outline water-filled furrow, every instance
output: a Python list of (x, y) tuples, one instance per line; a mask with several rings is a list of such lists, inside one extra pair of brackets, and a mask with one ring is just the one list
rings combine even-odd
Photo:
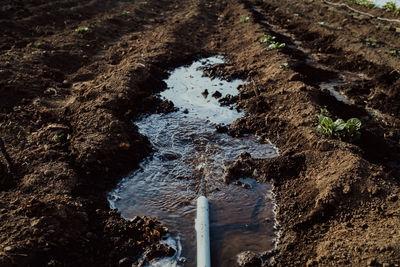
[[(216, 78), (205, 77), (201, 68), (224, 62), (221, 57), (211, 57), (174, 70), (166, 81), (168, 87), (160, 96), (173, 102), (179, 111), (167, 114), (155, 114), (144, 117), (136, 123), (141, 133), (149, 138), (155, 150), (153, 154), (141, 164), (141, 168), (122, 180), (114, 191), (110, 192), (109, 199), (111, 207), (118, 209), (127, 220), (137, 215), (147, 215), (158, 217), (170, 230), (173, 237), (178, 237), (182, 245), (182, 256), (186, 258), (184, 266), (195, 266), (196, 261), (195, 257), (196, 245), (194, 225), (197, 198), (200, 192), (205, 194), (210, 202), (211, 252), (213, 266), (234, 266), (237, 254), (243, 251), (250, 250), (260, 252), (273, 248), (276, 235), (274, 227), (275, 220), (272, 187), (267, 183), (257, 183), (254, 178), (242, 177), (243, 186), (224, 183), (224, 170), (230, 164), (243, 152), (248, 152), (255, 158), (266, 158), (276, 156), (277, 152), (267, 140), (260, 140), (254, 136), (235, 138), (223, 133), (217, 133), (214, 127), (218, 124), (229, 124), (244, 115), (233, 107), (221, 106), (216, 96), (220, 98), (238, 93), (237, 87), (244, 82), (240, 80), (226, 81)], [(172, 266), (178, 263), (172, 260)]]

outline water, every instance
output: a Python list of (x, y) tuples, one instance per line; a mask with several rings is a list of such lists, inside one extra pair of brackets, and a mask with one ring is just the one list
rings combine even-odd
[(371, 0), (371, 2), (372, 2), (378, 7), (382, 7), (388, 2), (394, 2), (399, 9), (400, 7), (400, 0), (388, 0), (390, 1), (386, 0)]
[(338, 79), (320, 83), (319, 85), (320, 87), (328, 90), (331, 96), (335, 97), (336, 100), (340, 102), (344, 103), (348, 105), (352, 105), (362, 109), (365, 109), (365, 111), (368, 115), (365, 119), (369, 119), (368, 116), (369, 116), (376, 119), (391, 123), (398, 122), (398, 119), (393, 116), (380, 112), (380, 111), (370, 107), (357, 104), (346, 96), (346, 95), (337, 90), (337, 87), (340, 86), (346, 85), (348, 83), (342, 78)]
[[(273, 194), (271, 185), (267, 183), (258, 183), (253, 179), (243, 177), (242, 181), (249, 189), (236, 185), (226, 185), (223, 180), (224, 169), (244, 151), (248, 152), (255, 158), (266, 158), (276, 156), (276, 149), (266, 140), (259, 140), (254, 136), (234, 138), (226, 134), (216, 133), (215, 124), (227, 124), (244, 115), (232, 107), (221, 107), (216, 98), (210, 96), (217, 90), (224, 96), (228, 94), (234, 95), (238, 93), (237, 88), (244, 81), (236, 80), (230, 82), (204, 77), (200, 67), (224, 62), (221, 57), (211, 57), (174, 70), (166, 81), (168, 88), (160, 95), (172, 101), (179, 111), (168, 114), (154, 114), (143, 118), (136, 123), (141, 133), (147, 136), (152, 143), (156, 151), (142, 163), (141, 169), (124, 178), (109, 196), (110, 205), (120, 211), (123, 217), (128, 219), (138, 215), (148, 215), (157, 217), (170, 229), (172, 237), (179, 238), (182, 246), (182, 256), (186, 258), (185, 266), (196, 266), (196, 239), (194, 225), (197, 198), (200, 190), (200, 181), (203, 180), (205, 185), (205, 193), (210, 202), (211, 252), (213, 266), (234, 266), (237, 254), (246, 250), (260, 252), (273, 248), (276, 236), (275, 227)], [(179, 265), (176, 261), (170, 259), (168, 264)], [(202, 94), (206, 88), (209, 96)]]
[(328, 90), (331, 95), (331, 96), (335, 97), (336, 100), (340, 102), (342, 102), (348, 105), (352, 105), (353, 104), (347, 97), (337, 90), (335, 89), (338, 85), (339, 86), (347, 84), (343, 81), (337, 81), (333, 80), (335, 81), (323, 82), (322, 82), (319, 84), (320, 88), (323, 88)]

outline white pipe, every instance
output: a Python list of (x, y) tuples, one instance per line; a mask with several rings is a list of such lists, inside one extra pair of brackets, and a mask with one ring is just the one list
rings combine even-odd
[(209, 210), (207, 198), (201, 195), (197, 200), (197, 214), (195, 222), (195, 227), (197, 234), (197, 267), (211, 267), (210, 254), (210, 248), (209, 225)]

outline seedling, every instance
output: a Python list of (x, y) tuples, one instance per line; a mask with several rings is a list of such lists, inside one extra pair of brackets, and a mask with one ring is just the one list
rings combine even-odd
[(394, 13), (396, 16), (399, 15), (400, 15), (400, 8), (397, 8), (396, 3), (394, 2), (387, 2), (383, 7), (386, 11)]
[(42, 45), (43, 44), (39, 41), (35, 41), (37, 42), (34, 42), (34, 47), (36, 48), (40, 48)]
[(268, 44), (267, 49), (267, 50), (280, 49), (285, 47), (287, 45), (284, 43), (280, 43), (275, 41), (276, 37), (274, 36), (269, 35), (265, 35), (258, 41), (262, 44)]
[(396, 5), (396, 3), (392, 2), (388, 2), (383, 6), (383, 10), (384, 9), (389, 12), (395, 12), (397, 8)]
[(247, 16), (245, 17), (240, 18), (240, 22), (243, 23), (247, 23), (248, 22), (250, 18)]
[(285, 47), (286, 45), (287, 44), (283, 43), (274, 42), (272, 43), (267, 46), (267, 50), (280, 49)]
[(371, 9), (375, 7), (375, 5), (372, 1), (362, 0), (364, 1), (360, 1), (362, 2), (361, 5), (369, 9)]
[(60, 134), (55, 134), (52, 139), (55, 142), (59, 143), (63, 143), (71, 140), (72, 138), (71, 134), (68, 134), (66, 135), (62, 133)]
[(89, 30), (89, 28), (85, 26), (81, 26), (75, 29), (76, 34), (77, 33), (80, 34), (84, 34), (88, 32)]
[(326, 27), (325, 22), (321, 21), (319, 22), (316, 23), (316, 24), (322, 27)]
[(337, 138), (341, 140), (348, 141), (352, 142), (358, 140), (360, 136), (361, 121), (357, 118), (351, 118), (346, 122), (340, 118), (335, 121), (333, 121), (330, 117), (323, 115), (329, 112), (325, 109), (321, 109), (321, 113), (318, 117), (318, 126), (316, 127), (317, 131), (321, 132), (325, 136), (331, 138)]
[(391, 56), (396, 57), (400, 57), (400, 50), (394, 49), (384, 52)]
[(63, 136), (63, 134), (60, 135), (56, 134), (55, 134), (52, 139), (54, 142), (60, 142)]
[(351, 2), (365, 7), (369, 9), (374, 8), (375, 6), (375, 5), (372, 1), (366, 0), (348, 0)]
[(283, 69), (288, 69), (289, 68), (289, 64), (286, 62), (281, 64), (280, 63), (280, 68)]
[(129, 15), (130, 13), (130, 11), (126, 10), (122, 10), (124, 11), (120, 14), (125, 15)]
[(268, 35), (264, 35), (263, 38), (262, 38), (258, 41), (261, 43), (269, 43), (273, 42), (276, 38), (275, 36)]
[(391, 27), (390, 25), (385, 25), (381, 23), (377, 23), (379, 24), (375, 26), (378, 30), (381, 29), (388, 31), (390, 31)]
[(372, 48), (376, 47), (376, 43), (373, 39), (369, 38), (365, 39), (365, 44), (369, 47), (374, 47)]

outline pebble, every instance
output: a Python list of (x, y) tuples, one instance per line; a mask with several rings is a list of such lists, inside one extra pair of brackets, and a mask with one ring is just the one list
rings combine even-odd
[(61, 85), (61, 87), (66, 88), (70, 86), (71, 84), (67, 81), (69, 80), (64, 80)]
[(217, 98), (217, 99), (221, 97), (223, 95), (218, 91), (214, 92), (212, 95), (212, 97)]
[(216, 125), (215, 128), (216, 128), (216, 132), (219, 133), (227, 133), (228, 131), (228, 127), (224, 125)]

